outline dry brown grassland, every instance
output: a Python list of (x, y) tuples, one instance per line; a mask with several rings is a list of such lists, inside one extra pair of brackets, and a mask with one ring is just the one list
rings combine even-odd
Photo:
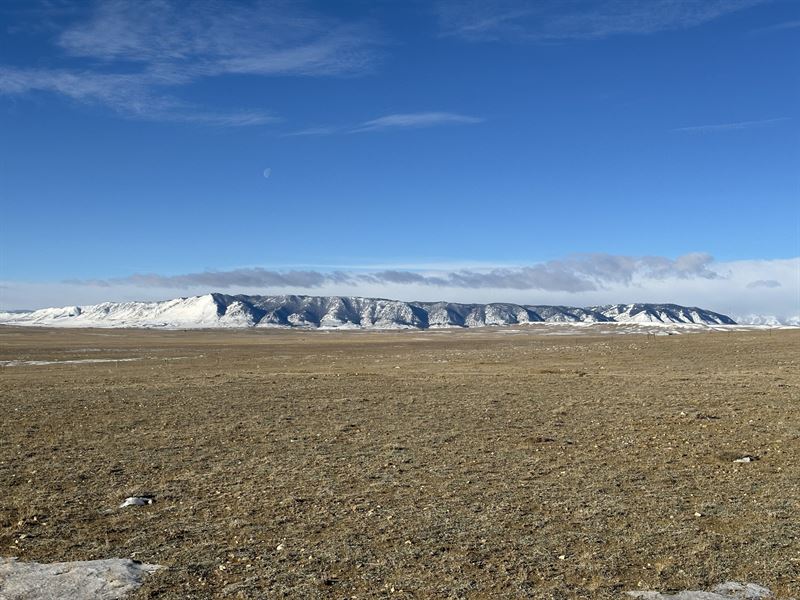
[[(0, 360), (113, 360), (117, 361), (0, 366), (0, 555), (41, 562), (129, 557), (167, 567), (149, 578), (133, 598), (425, 598), (618, 598), (631, 589), (702, 589), (729, 579), (761, 583), (783, 597), (800, 596), (800, 331), (705, 333), (659, 337), (597, 333), (557, 336), (504, 330), (383, 332), (55, 330), (0, 327)], [(148, 493), (156, 498), (152, 506), (118, 509), (125, 496)], [(749, 463), (733, 462), (746, 454), (759, 458)]]

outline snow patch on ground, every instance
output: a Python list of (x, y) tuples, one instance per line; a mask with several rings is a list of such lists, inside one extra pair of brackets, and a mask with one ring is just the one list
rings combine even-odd
[(10, 367), (19, 366), (34, 366), (62, 364), (100, 363), (107, 363), (128, 362), (142, 360), (141, 358), (121, 358), (119, 359), (86, 359), (64, 360), (12, 360), (0, 361), (0, 366)]
[(753, 583), (742, 583), (731, 581), (716, 586), (710, 591), (682, 591), (674, 593), (664, 593), (653, 591), (629, 591), (628, 596), (648, 600), (765, 600), (775, 598), (769, 589)]
[[(112, 363), (128, 362), (144, 360), (153, 360), (162, 362), (186, 360), (198, 358), (202, 358), (206, 355), (189, 356), (165, 357), (154, 356), (111, 359), (76, 359), (54, 360), (24, 360), (20, 359), (14, 360), (0, 360), (0, 367), (37, 366), (79, 364)], [(81, 350), (76, 350), (76, 352), (81, 352)]]
[(123, 598), (142, 585), (144, 577), (162, 567), (158, 565), (140, 563), (132, 560), (115, 558), (102, 560), (51, 563), (21, 562), (14, 558), (0, 558), (0, 597), (4, 600), (31, 600), (40, 599), (81, 600), (90, 598), (94, 600), (115, 600)]

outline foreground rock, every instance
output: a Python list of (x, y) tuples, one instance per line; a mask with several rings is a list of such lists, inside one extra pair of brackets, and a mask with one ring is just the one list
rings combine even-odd
[(160, 565), (144, 564), (128, 559), (113, 559), (51, 563), (21, 562), (14, 558), (0, 558), (0, 599), (5, 600), (35, 600), (40, 599), (81, 600), (90, 598), (94, 600), (112, 600), (121, 599), (141, 586), (146, 575), (160, 569)]
[(673, 593), (662, 593), (654, 591), (637, 591), (627, 592), (630, 597), (648, 600), (766, 600), (774, 597), (770, 590), (762, 586), (751, 583), (741, 583), (730, 581), (716, 586), (710, 591), (684, 591)]

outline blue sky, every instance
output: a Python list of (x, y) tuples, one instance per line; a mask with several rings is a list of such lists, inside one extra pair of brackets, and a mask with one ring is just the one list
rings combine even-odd
[[(413, 298), (549, 300), (572, 304), (595, 299), (705, 301), (717, 306), (739, 291), (757, 290), (738, 310), (799, 313), (800, 191), (800, 2), (793, 0), (506, 1), (191, 2), (117, 0), (88, 2), (10, 0), (0, 6), (0, 201), (0, 309), (132, 298), (157, 298), (211, 291), (346, 293)], [(428, 276), (422, 283), (375, 275), (374, 285), (356, 284), (346, 274), (390, 272)], [(779, 283), (748, 288), (755, 280)]]

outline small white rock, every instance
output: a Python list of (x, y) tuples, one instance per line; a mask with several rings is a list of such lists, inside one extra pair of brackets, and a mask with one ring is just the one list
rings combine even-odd
[(755, 457), (748, 455), (744, 456), (734, 460), (733, 462), (736, 463), (749, 463), (754, 461)]
[(149, 497), (128, 497), (120, 506), (119, 508), (123, 508), (131, 506), (142, 506), (149, 505), (153, 504), (153, 498)]

